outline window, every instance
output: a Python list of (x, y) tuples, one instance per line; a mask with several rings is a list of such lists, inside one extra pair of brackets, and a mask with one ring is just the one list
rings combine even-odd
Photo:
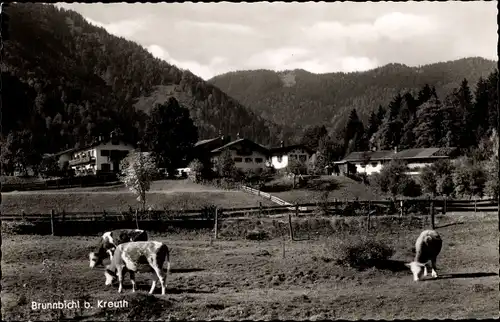
[(101, 156), (109, 156), (110, 155), (110, 151), (108, 150), (101, 150)]
[(245, 163), (251, 163), (253, 161), (252, 158), (245, 158)]
[(281, 155), (277, 157), (277, 161), (281, 163), (282, 161), (282, 156)]
[(306, 160), (306, 155), (301, 155), (300, 154), (299, 159), (301, 162), (305, 162)]
[(110, 172), (111, 170), (110, 164), (108, 163), (103, 163), (101, 166), (101, 170), (104, 172)]
[(235, 157), (234, 160), (236, 162), (242, 162), (242, 158), (240, 157)]
[(262, 163), (263, 161), (263, 159), (261, 158), (256, 158), (255, 161), (257, 163)]

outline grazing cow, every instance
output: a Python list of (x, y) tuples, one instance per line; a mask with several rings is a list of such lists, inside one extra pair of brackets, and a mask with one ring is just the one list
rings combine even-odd
[[(142, 264), (144, 259), (154, 271), (160, 282), (162, 290), (162, 295), (165, 295), (166, 282), (166, 278), (170, 271), (170, 259), (168, 247), (163, 243), (156, 241), (140, 241), (124, 243), (117, 246), (111, 264), (106, 266), (105, 274), (106, 280), (104, 285), (111, 285), (116, 276), (119, 283), (118, 292), (121, 293), (124, 273), (129, 272), (132, 285), (132, 291), (135, 292), (135, 274), (138, 269), (138, 264)], [(154, 277), (149, 294), (152, 294), (156, 286), (156, 280)], [(163, 265), (166, 259), (167, 263), (167, 274), (163, 274)]]
[(432, 277), (435, 278), (437, 277), (436, 269), (436, 261), (442, 247), (442, 240), (439, 234), (434, 230), (424, 230), (417, 239), (415, 245), (415, 250), (416, 252), (414, 260), (410, 263), (404, 264), (411, 269), (413, 276), (414, 281), (419, 281), (423, 276), (427, 276), (427, 265), (430, 260), (431, 264), (432, 272)]
[(112, 259), (114, 250), (118, 245), (126, 242), (137, 241), (147, 241), (148, 237), (147, 233), (143, 230), (137, 229), (122, 229), (118, 230), (109, 231), (103, 234), (99, 241), (96, 251), (89, 254), (90, 268), (92, 268), (103, 263), (101, 262), (109, 255), (110, 260)]

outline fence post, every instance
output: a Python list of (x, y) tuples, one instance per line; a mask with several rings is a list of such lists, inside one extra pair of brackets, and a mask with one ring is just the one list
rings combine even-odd
[(294, 240), (293, 229), (291, 215), (290, 211), (288, 215), (289, 227), (289, 233), (290, 239), (293, 241)]
[(298, 203), (296, 203), (295, 208), (295, 214), (297, 218), (299, 214), (299, 207)]
[(135, 214), (136, 228), (139, 229), (138, 218), (138, 209), (136, 209)]
[(474, 196), (474, 214), (476, 214), (477, 210), (477, 198), (478, 197)]
[(218, 237), (218, 214), (219, 212), (217, 207), (215, 210), (214, 230), (214, 239), (217, 239)]
[(107, 215), (105, 210), (103, 210), (103, 217), (102, 215), (103, 221), (106, 221), (106, 215)]
[(25, 212), (23, 209), (22, 214), (22, 219), (25, 220), (26, 216), (25, 217)]
[(400, 217), (401, 219), (404, 215), (404, 207), (403, 209), (404, 205), (404, 201), (402, 200), (400, 200)]
[(259, 216), (260, 216), (264, 215), (262, 213), (262, 202), (259, 202)]
[(282, 238), (282, 255), (283, 259), (284, 259), (286, 255), (285, 254), (285, 245), (286, 243), (285, 238)]
[(435, 229), (435, 222), (434, 205), (434, 201), (431, 201), (430, 209), (431, 219), (431, 225), (432, 229)]
[(52, 208), (50, 216), (51, 226), (51, 232), (52, 236), (55, 236), (54, 225), (54, 211)]
[(447, 199), (448, 198), (444, 197), (443, 204), (443, 215), (445, 215), (447, 211)]

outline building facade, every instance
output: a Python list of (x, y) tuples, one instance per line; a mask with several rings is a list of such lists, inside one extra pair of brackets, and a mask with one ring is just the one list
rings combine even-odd
[(268, 149), (252, 141), (243, 138), (228, 143), (218, 148), (211, 151), (211, 158), (212, 164), (216, 164), (224, 151), (229, 151), (236, 168), (244, 171), (247, 170), (264, 169), (266, 166), (266, 160), (268, 159), (269, 153)]
[(301, 145), (284, 146), (283, 141), (280, 147), (270, 149), (268, 164), (278, 170), (286, 168), (289, 164), (289, 160), (293, 159), (298, 160), (302, 163), (307, 163), (313, 155), (313, 151), (305, 146)]
[(452, 159), (458, 156), (458, 149), (453, 147), (448, 148), (425, 148), (407, 149), (399, 152), (395, 150), (369, 151), (357, 152), (353, 152), (341, 160), (333, 163), (340, 167), (340, 172), (344, 174), (364, 173), (368, 175), (380, 172), (386, 164), (394, 160), (399, 160), (405, 163), (408, 168), (407, 174), (414, 175), (419, 175), (423, 168), (431, 165), (438, 160), (447, 159)]
[(61, 166), (67, 161), (70, 168), (74, 170), (76, 175), (89, 175), (101, 173), (108, 173), (120, 171), (120, 162), (136, 147), (121, 140), (113, 138), (107, 141), (100, 141), (90, 145), (80, 148), (68, 150), (57, 154), (59, 164)]

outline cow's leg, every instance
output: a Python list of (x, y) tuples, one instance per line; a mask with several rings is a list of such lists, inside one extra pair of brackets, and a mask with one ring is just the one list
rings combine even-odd
[(113, 255), (113, 251), (110, 249), (108, 249), (107, 251), (108, 255), (109, 253), (110, 261), (112, 261)]
[(163, 273), (161, 267), (160, 269), (158, 265), (155, 265), (153, 268), (155, 271), (158, 278), (160, 282), (162, 291), (162, 295), (165, 295), (166, 284), (165, 281), (165, 277)]
[(437, 278), (438, 276), (436, 271), (437, 269), (436, 265), (436, 261), (437, 259), (435, 258), (431, 260), (432, 271), (431, 274), (433, 278)]
[(152, 283), (151, 290), (150, 288), (149, 294), (153, 294), (154, 291), (156, 287), (156, 280), (157, 279), (153, 278)]
[(135, 272), (133, 271), (131, 271), (129, 272), (132, 286), (132, 292), (135, 292), (136, 288), (135, 276)]
[[(165, 281), (162, 270), (158, 265), (158, 263), (155, 257), (151, 257), (153, 258), (149, 258), (148, 260), (151, 266), (155, 272), (160, 282), (162, 290), (162, 295), (165, 295)], [(154, 285), (156, 285), (156, 281), (154, 281)], [(152, 294), (151, 291), (150, 294)]]
[(122, 292), (123, 282), (123, 269), (124, 267), (120, 265), (117, 265), (117, 276), (119, 283), (118, 293), (120, 293)]
[(424, 271), (423, 276), (427, 276), (428, 273), (427, 268), (427, 263), (425, 263), (424, 266)]

